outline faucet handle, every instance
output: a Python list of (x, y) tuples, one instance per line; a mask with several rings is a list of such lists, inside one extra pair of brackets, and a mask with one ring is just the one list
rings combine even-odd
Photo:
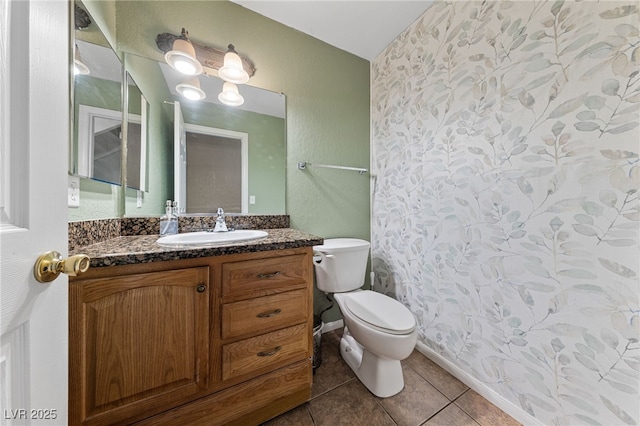
[(224, 212), (222, 208), (218, 208), (217, 213), (216, 223), (215, 225), (214, 232), (228, 232), (228, 229), (226, 225), (225, 220)]

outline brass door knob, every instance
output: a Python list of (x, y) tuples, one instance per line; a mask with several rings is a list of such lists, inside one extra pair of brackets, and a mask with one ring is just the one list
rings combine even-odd
[(38, 282), (44, 283), (53, 281), (61, 272), (71, 276), (76, 276), (88, 271), (90, 264), (90, 258), (86, 255), (82, 254), (71, 256), (66, 259), (62, 258), (61, 254), (55, 251), (50, 251), (39, 256), (34, 266), (34, 275)]

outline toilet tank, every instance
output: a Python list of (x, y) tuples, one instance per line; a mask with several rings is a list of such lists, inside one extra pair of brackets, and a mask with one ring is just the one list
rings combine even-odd
[(325, 239), (323, 245), (314, 246), (314, 263), (316, 274), (316, 281), (318, 289), (326, 293), (335, 293), (351, 291), (360, 288), (364, 283), (367, 262), (369, 254), (370, 243), (364, 240), (352, 238), (338, 238), (334, 239)]

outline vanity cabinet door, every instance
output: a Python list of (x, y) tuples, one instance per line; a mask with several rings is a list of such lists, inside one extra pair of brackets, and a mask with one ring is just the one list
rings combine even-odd
[(167, 410), (176, 402), (207, 388), (209, 357), (209, 326), (210, 312), (209, 266), (191, 268), (75, 281), (70, 288), (71, 303), (70, 322), (71, 352), (76, 357), (71, 359), (70, 408), (70, 424), (99, 424), (128, 423), (128, 419), (141, 418), (146, 411), (150, 415), (158, 412), (157, 407)]

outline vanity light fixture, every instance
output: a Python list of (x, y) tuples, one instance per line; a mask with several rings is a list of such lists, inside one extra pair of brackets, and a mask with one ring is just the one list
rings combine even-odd
[(223, 90), (218, 96), (218, 100), (222, 103), (229, 106), (241, 106), (244, 102), (244, 98), (239, 94), (238, 87), (234, 83), (228, 82), (223, 83)]
[(74, 75), (86, 75), (90, 74), (90, 69), (82, 62), (81, 57), (77, 44), (75, 45), (74, 58)]
[(249, 74), (244, 70), (241, 58), (240, 57), (235, 50), (233, 45), (229, 43), (228, 49), (224, 56), (223, 66), (218, 71), (219, 77), (227, 82), (238, 84), (243, 84), (248, 82), (249, 78)]
[(206, 96), (205, 92), (200, 88), (200, 82), (196, 76), (192, 76), (184, 82), (177, 85), (176, 90), (179, 94), (186, 98), (190, 100), (196, 101), (203, 100)]
[(202, 66), (196, 57), (195, 49), (188, 37), (188, 33), (183, 27), (182, 29), (181, 35), (174, 40), (170, 50), (165, 53), (165, 60), (171, 67), (184, 74), (189, 75), (199, 75), (204, 71)]
[[(183, 28), (182, 35), (178, 36), (170, 33), (161, 33), (156, 36), (156, 45), (161, 51), (165, 53), (165, 60), (167, 55), (181, 45), (186, 44), (191, 48), (189, 51), (194, 52), (191, 56), (197, 64), (195, 67), (205, 68), (201, 72), (206, 72), (206, 69), (214, 69), (222, 79), (239, 84), (246, 83), (250, 77), (254, 76), (256, 69), (252, 62), (245, 57), (240, 57), (231, 44), (227, 51), (193, 42), (187, 38), (188, 34)], [(237, 75), (241, 75), (239, 80)], [(222, 75), (228, 76), (227, 79)]]
[(77, 30), (84, 30), (89, 27), (92, 21), (88, 13), (76, 3), (75, 8), (74, 14), (75, 28)]

